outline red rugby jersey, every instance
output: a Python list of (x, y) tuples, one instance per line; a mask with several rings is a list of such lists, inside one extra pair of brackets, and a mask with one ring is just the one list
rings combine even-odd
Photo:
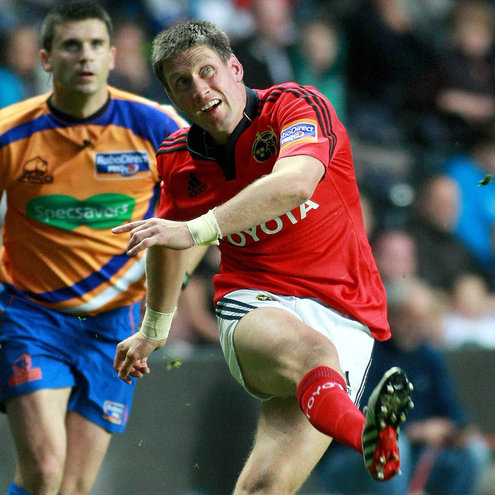
[(386, 313), (386, 295), (369, 246), (363, 223), (348, 134), (336, 115), (330, 102), (314, 88), (287, 82), (264, 90), (247, 90), (247, 103), (244, 117), (223, 147), (215, 146), (202, 129), (196, 126), (178, 131), (164, 140), (157, 153), (158, 170), (163, 182), (159, 216), (175, 220), (189, 220), (226, 201), (261, 176), (270, 173), (277, 159), (284, 156), (307, 155), (315, 157), (325, 165), (326, 172), (310, 200), (277, 218), (224, 238), (220, 241), (221, 261), (220, 273), (214, 276), (215, 302), (230, 291), (242, 288), (263, 289), (277, 294), (314, 298), (366, 324), (377, 339), (384, 340), (390, 336)]

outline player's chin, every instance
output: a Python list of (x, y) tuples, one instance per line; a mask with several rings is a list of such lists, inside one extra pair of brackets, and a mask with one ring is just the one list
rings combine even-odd
[(73, 89), (74, 91), (86, 96), (90, 96), (95, 94), (100, 91), (100, 85), (93, 79), (88, 79), (78, 78), (75, 83)]

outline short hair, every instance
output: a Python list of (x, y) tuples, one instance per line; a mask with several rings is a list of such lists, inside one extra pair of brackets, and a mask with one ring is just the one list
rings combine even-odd
[(156, 75), (163, 85), (168, 88), (165, 75), (163, 73), (163, 64), (176, 58), (188, 50), (198, 45), (203, 45), (213, 50), (225, 62), (229, 59), (233, 52), (227, 34), (212, 23), (207, 21), (190, 20), (178, 24), (167, 29), (159, 33), (153, 41), (152, 58), (153, 69)]
[(52, 50), (52, 45), (56, 27), (61, 23), (73, 21), (80, 21), (90, 19), (98, 19), (104, 22), (107, 28), (111, 46), (113, 43), (113, 28), (111, 19), (106, 10), (95, 2), (88, 0), (71, 0), (71, 1), (60, 3), (50, 10), (43, 21), (41, 28), (41, 44), (42, 48), (48, 51)]

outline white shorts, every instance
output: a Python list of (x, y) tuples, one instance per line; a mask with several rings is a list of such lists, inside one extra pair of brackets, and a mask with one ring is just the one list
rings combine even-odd
[(219, 328), (220, 342), (226, 361), (233, 376), (250, 394), (262, 400), (269, 400), (271, 396), (255, 394), (247, 389), (243, 379), (233, 343), (234, 331), (241, 318), (251, 310), (261, 307), (276, 307), (288, 311), (306, 324), (328, 338), (333, 343), (337, 350), (341, 367), (346, 375), (348, 386), (348, 392), (351, 398), (358, 406), (364, 387), (368, 370), (371, 363), (371, 356), (374, 340), (367, 326), (322, 304), (313, 299), (290, 296), (280, 296), (265, 291), (249, 289), (243, 289), (231, 292), (218, 301), (216, 311)]

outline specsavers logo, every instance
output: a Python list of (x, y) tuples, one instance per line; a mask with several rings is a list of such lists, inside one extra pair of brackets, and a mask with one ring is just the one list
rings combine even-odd
[(42, 223), (66, 230), (73, 230), (82, 225), (98, 230), (111, 228), (131, 219), (135, 206), (135, 199), (122, 194), (109, 194), (93, 195), (83, 201), (66, 195), (49, 195), (33, 199), (26, 206), (26, 212), (27, 216)]

